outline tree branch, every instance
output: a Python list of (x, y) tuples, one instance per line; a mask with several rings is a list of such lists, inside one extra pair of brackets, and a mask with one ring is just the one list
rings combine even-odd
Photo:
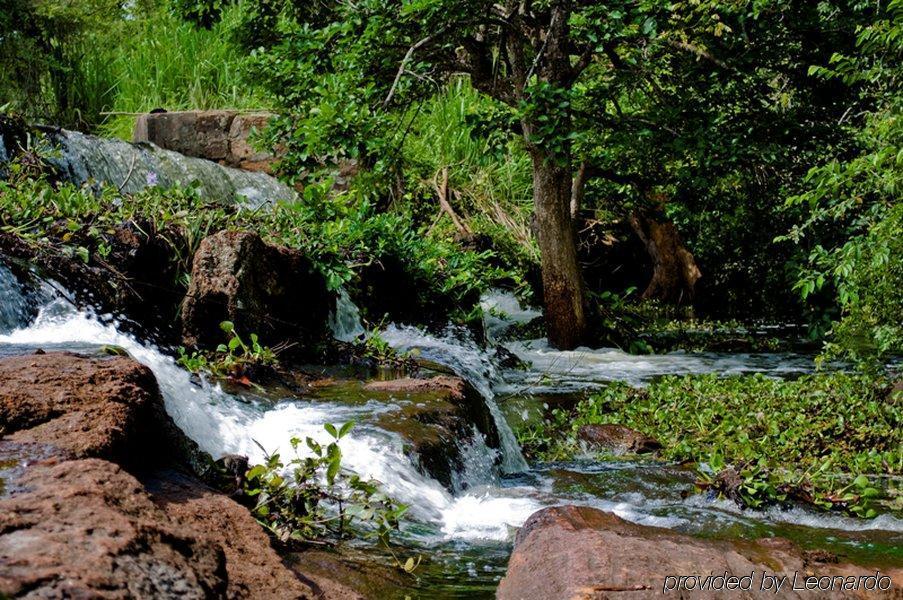
[(667, 39), (666, 43), (673, 48), (689, 52), (714, 64), (721, 68), (728, 70), (732, 70), (728, 64), (716, 57), (706, 50), (690, 43), (671, 39)]

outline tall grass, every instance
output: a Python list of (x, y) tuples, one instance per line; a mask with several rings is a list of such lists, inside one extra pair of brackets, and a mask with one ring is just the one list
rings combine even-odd
[(525, 260), (536, 260), (537, 253), (529, 225), (532, 212), (532, 184), (530, 159), (523, 147), (516, 140), (492, 139), (479, 133), (474, 121), (494, 108), (489, 101), (474, 90), (465, 77), (454, 81), (443, 91), (424, 104), (405, 141), (404, 153), (408, 174), (417, 188), (418, 212), (439, 211), (437, 195), (447, 172), (450, 204), (471, 232), (488, 234), (498, 243), (505, 243)]
[(118, 31), (96, 35), (94, 52), (84, 53), (80, 67), (87, 91), (95, 106), (100, 100), (106, 113), (97, 124), (101, 133), (130, 139), (134, 115), (114, 113), (139, 113), (162, 107), (167, 110), (228, 108), (243, 109), (264, 108), (265, 104), (260, 95), (243, 83), (239, 72), (242, 57), (229, 41), (229, 33), (238, 19), (238, 9), (227, 10), (222, 21), (209, 30), (195, 29), (161, 7), (150, 12), (119, 23)]

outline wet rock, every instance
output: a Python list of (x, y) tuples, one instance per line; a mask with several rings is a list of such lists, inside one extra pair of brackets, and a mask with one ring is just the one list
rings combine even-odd
[(350, 600), (377, 599), (384, 600), (422, 597), (416, 591), (416, 580), (378, 556), (372, 551), (368, 553), (363, 549), (356, 549), (347, 544), (336, 548), (326, 549), (310, 549), (288, 555), (286, 562), (289, 567), (303, 571), (304, 576), (318, 583), (322, 587), (326, 587), (330, 581), (338, 581), (354, 592), (339, 598)]
[(204, 536), (174, 526), (154, 504), (136, 479), (112, 463), (96, 459), (61, 461), (47, 461), (31, 466), (18, 482), (26, 490), (0, 501), (0, 595), (40, 598), (225, 598), (228, 585), (223, 551)]
[(432, 477), (450, 489), (454, 488), (454, 475), (463, 468), (462, 447), (473, 439), (475, 428), (483, 437), (488, 447), (498, 449), (500, 444), (494, 421), (479, 392), (461, 378), (446, 376), (438, 376), (428, 379), (405, 378), (386, 381), (376, 381), (366, 384), (365, 390), (385, 394), (386, 399), (398, 403), (399, 409), (383, 414), (379, 420), (379, 426), (397, 433), (410, 444), (410, 453), (424, 473)]
[[(180, 433), (166, 413), (150, 370), (127, 357), (90, 358), (68, 353), (49, 353), (0, 359), (0, 501), (0, 596), (103, 598), (347, 598), (350, 591), (326, 579), (316, 584), (287, 569), (250, 513), (232, 499), (206, 486), (185, 469), (191, 462), (185, 447), (211, 461)], [(232, 470), (241, 470), (240, 457), (230, 457), (229, 463), (240, 463)]]
[(587, 443), (591, 448), (608, 450), (619, 454), (628, 453), (638, 454), (651, 452), (661, 448), (661, 444), (656, 440), (628, 427), (615, 424), (602, 424), (600, 425), (584, 425), (580, 427), (577, 434), (579, 439)]
[(164, 462), (175, 462), (205, 473), (211, 461), (175, 425), (165, 411), (155, 378), (148, 368), (128, 357), (89, 358), (73, 353), (56, 352), (0, 359), (0, 429), (10, 441), (49, 444), (78, 458), (101, 457), (134, 468), (143, 468)]
[[(897, 589), (882, 593), (844, 591), (836, 593), (790, 590), (790, 581), (796, 571), (799, 579), (812, 575), (874, 575), (876, 570), (847, 564), (816, 564), (805, 560), (802, 553), (788, 541), (776, 538), (766, 540), (732, 542), (700, 539), (663, 529), (632, 524), (610, 513), (587, 507), (563, 506), (540, 510), (532, 515), (518, 533), (506, 576), (500, 583), (497, 597), (501, 600), (536, 600), (624, 598), (660, 598), (668, 577), (683, 575), (720, 575), (726, 572), (739, 576), (753, 575), (752, 592), (742, 590), (694, 592), (666, 590), (672, 597), (715, 598), (729, 597), (744, 598), (760, 597), (762, 573), (789, 575), (788, 582), (777, 598), (809, 598), (896, 597), (903, 580), (903, 569), (881, 569), (881, 574), (891, 577)], [(767, 596), (776, 597), (771, 590)]]
[(182, 307), (183, 341), (186, 345), (211, 348), (226, 340), (219, 323), (232, 320), (238, 333), (247, 340), (250, 333), (258, 333), (262, 343), (271, 346), (283, 343), (297, 344), (296, 348), (302, 350), (323, 338), (329, 313), (335, 301), (327, 290), (325, 279), (301, 252), (267, 244), (254, 232), (222, 231), (204, 239), (194, 257), (190, 286)]

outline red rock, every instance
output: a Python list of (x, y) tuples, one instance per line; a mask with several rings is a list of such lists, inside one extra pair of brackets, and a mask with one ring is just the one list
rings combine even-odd
[(205, 537), (173, 526), (162, 511), (154, 505), (137, 480), (112, 463), (96, 459), (50, 461), (31, 466), (19, 482), (27, 490), (0, 501), (0, 595), (52, 598), (225, 598), (228, 584), (223, 551)]
[[(532, 515), (518, 533), (506, 576), (500, 583), (497, 596), (501, 600), (564, 600), (618, 598), (662, 598), (667, 576), (722, 574), (726, 572), (739, 576), (753, 575), (752, 591), (669, 591), (664, 597), (719, 598), (751, 598), (766, 597), (760, 589), (762, 572), (805, 576), (812, 575), (874, 575), (876, 569), (846, 564), (816, 564), (810, 561), (789, 541), (778, 538), (748, 542), (705, 540), (662, 529), (629, 523), (612, 514), (588, 507), (564, 506), (544, 509)], [(895, 588), (887, 592), (834, 593), (790, 590), (790, 580), (780, 594), (767, 593), (767, 597), (791, 598), (898, 598), (903, 580), (903, 569), (880, 569), (881, 574), (892, 578)]]
[[(7, 436), (0, 441), (0, 597), (17, 596), (40, 598), (256, 598), (341, 599), (358, 597), (350, 590), (323, 577), (310, 579), (287, 568), (270, 544), (269, 538), (245, 508), (179, 470), (187, 467), (186, 447), (198, 449), (180, 433), (166, 413), (152, 372), (128, 357), (90, 358), (67, 352), (0, 359), (0, 424)], [(118, 460), (141, 475), (144, 483), (115, 463), (87, 456)]]
[(9, 440), (20, 442), (38, 442), (55, 446), (77, 457), (100, 457), (128, 464), (139, 464), (155, 453), (151, 439), (161, 442), (163, 437), (172, 435), (174, 426), (164, 410), (155, 378), (148, 368), (127, 357), (89, 358), (70, 353), (48, 353), (39, 355), (13, 357), (0, 360), (0, 429), (6, 433)]

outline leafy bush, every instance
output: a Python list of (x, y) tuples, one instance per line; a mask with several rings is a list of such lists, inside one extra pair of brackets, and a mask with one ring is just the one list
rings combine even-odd
[[(358, 523), (366, 527), (365, 533), (387, 546), (392, 531), (396, 530), (407, 508), (381, 493), (376, 482), (362, 480), (359, 476), (342, 470), (341, 462), (342, 454), (338, 443), (354, 426), (350, 421), (339, 427), (327, 423), (324, 427), (334, 440), (324, 447), (312, 438), (291, 438), (291, 445), (297, 455), (285, 463), (279, 453), (267, 454), (265, 462), (248, 469), (243, 492), (254, 500), (252, 511), (258, 522), (283, 543), (295, 543), (339, 539), (348, 535)], [(296, 452), (304, 444), (311, 454), (303, 459)]]
[(88, 262), (105, 257), (110, 251), (109, 237), (116, 226), (126, 222), (140, 223), (160, 234), (171, 247), (180, 285), (186, 286), (194, 253), (204, 237), (223, 229), (244, 229), (260, 232), (267, 241), (303, 251), (326, 277), (332, 290), (351, 282), (364, 267), (392, 259), (400, 265), (412, 281), (423, 306), (464, 320), (473, 310), (478, 293), (502, 281), (523, 280), (519, 273), (496, 266), (493, 251), (468, 251), (453, 241), (437, 239), (417, 226), (408, 212), (378, 213), (365, 197), (343, 195), (336, 198), (328, 197), (329, 183), (307, 186), (302, 202), (278, 204), (267, 210), (253, 210), (239, 206), (226, 206), (200, 198), (191, 188), (166, 190), (151, 188), (136, 195), (123, 195), (108, 186), (99, 194), (67, 184), (53, 185), (39, 177), (35, 178), (24, 172), (21, 165), (13, 164), (11, 179), (0, 182), (0, 230), (15, 233), (36, 244), (52, 244)]
[[(712, 375), (662, 378), (643, 390), (616, 383), (578, 404), (573, 410), (555, 409), (547, 422), (519, 434), (527, 452), (546, 458), (561, 458), (573, 455), (578, 448), (576, 434), (582, 425), (614, 423), (634, 428), (661, 441), (663, 457), (670, 460), (694, 462), (701, 466), (702, 486), (727, 493), (746, 506), (755, 507), (796, 498), (827, 508), (840, 508), (865, 517), (875, 516), (873, 505), (879, 495), (873, 476), (880, 474), (896, 476), (903, 472), (903, 407), (900, 396), (890, 398), (887, 384), (864, 376), (837, 373), (806, 376), (794, 381), (778, 381), (759, 375), (722, 378)], [(880, 501), (901, 510), (900, 490), (888, 488)], [(729, 490), (723, 485), (729, 466), (739, 476)]]
[(261, 344), (256, 333), (250, 333), (250, 342), (246, 343), (237, 333), (232, 322), (224, 321), (219, 326), (228, 336), (228, 343), (219, 345), (214, 352), (195, 351), (189, 354), (184, 347), (179, 347), (178, 364), (194, 373), (208, 373), (218, 377), (226, 377), (238, 380), (250, 384), (250, 375), (261, 369), (272, 369), (277, 363), (278, 348), (274, 350)]
[(855, 56), (833, 55), (828, 66), (812, 67), (811, 73), (832, 80), (839, 80), (859, 90), (865, 118), (863, 127), (857, 132), (858, 152), (851, 157), (840, 157), (810, 171), (806, 180), (807, 190), (787, 200), (790, 206), (801, 205), (809, 209), (808, 219), (781, 238), (811, 244), (808, 262), (802, 269), (795, 288), (804, 299), (811, 299), (815, 292), (824, 289), (832, 293), (840, 310), (840, 319), (834, 328), (829, 354), (842, 353), (859, 360), (875, 363), (889, 355), (903, 353), (903, 296), (900, 292), (903, 281), (903, 206), (899, 203), (903, 192), (903, 98), (898, 90), (903, 71), (903, 1), (891, 0), (879, 17), (858, 32), (858, 52)]

